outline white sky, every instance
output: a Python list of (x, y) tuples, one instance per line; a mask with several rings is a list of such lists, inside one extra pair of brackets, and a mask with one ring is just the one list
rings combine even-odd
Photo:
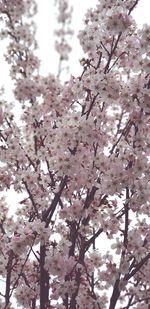
[[(56, 54), (53, 49), (54, 39), (53, 32), (56, 25), (54, 17), (56, 13), (56, 9), (53, 4), (54, 4), (54, 0), (37, 0), (39, 8), (39, 12), (36, 19), (37, 23), (39, 26), (37, 30), (37, 36), (40, 47), (40, 55), (42, 59), (42, 73), (45, 74), (49, 72), (53, 73), (57, 72), (58, 63), (58, 59)], [(83, 25), (82, 21), (87, 8), (94, 6), (97, 2), (97, 0), (70, 0), (69, 2), (74, 8), (72, 16), (73, 18), (71, 26), (74, 32), (73, 42), (73, 47), (72, 52), (70, 56), (70, 65), (71, 71), (71, 75), (78, 74), (80, 67), (78, 59), (80, 59), (82, 54), (82, 50), (79, 44), (77, 37), (78, 32)], [(46, 38), (43, 41), (43, 35)], [(46, 55), (43, 58), (42, 55)]]

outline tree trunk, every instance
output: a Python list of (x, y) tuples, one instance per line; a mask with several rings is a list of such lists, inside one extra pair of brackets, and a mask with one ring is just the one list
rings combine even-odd
[(46, 254), (46, 247), (45, 245), (41, 245), (40, 250), (40, 309), (47, 309), (48, 305), (49, 297), (49, 275), (47, 271), (46, 271), (44, 267)]
[(119, 286), (120, 278), (116, 280), (113, 291), (110, 301), (110, 304), (109, 309), (114, 309), (116, 305), (118, 299), (120, 295)]

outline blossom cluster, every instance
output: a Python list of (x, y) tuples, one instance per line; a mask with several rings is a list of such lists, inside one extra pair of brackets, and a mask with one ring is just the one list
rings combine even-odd
[[(1, 33), (1, 38), (8, 37), (8, 46), (6, 58), (10, 66), (10, 74), (13, 81), (14, 107), (19, 104), (21, 108), (20, 122), (15, 119), (14, 108), (2, 99), (0, 110), (0, 193), (4, 196), (11, 191), (15, 192), (19, 201), (17, 206), (14, 200), (9, 208), (4, 197), (0, 200), (0, 275), (6, 283), (5, 295), (0, 295), (0, 304), (5, 308), (12, 308), (12, 295), (16, 298), (18, 304), (27, 309), (32, 308), (46, 309), (50, 308), (89, 309), (122, 308), (147, 309), (150, 305), (150, 288), (149, 284), (150, 250), (149, 216), (150, 198), (149, 160), (150, 152), (150, 100), (149, 51), (147, 47), (150, 37), (150, 26), (145, 25), (139, 30), (132, 16), (132, 12), (138, 3), (138, 0), (100, 0), (95, 8), (89, 9), (85, 17), (85, 28), (79, 32), (79, 40), (86, 56), (80, 60), (82, 72), (78, 77), (71, 76), (69, 80), (62, 84), (60, 73), (57, 77), (51, 74), (43, 78), (39, 73), (39, 61), (36, 55), (35, 25), (31, 19), (37, 10), (34, 1), (26, 0), (0, 1), (0, 5), (1, 19), (5, 26)], [(59, 0), (58, 22), (66, 25), (66, 21), (70, 22), (70, 13), (66, 0)], [(58, 43), (61, 60), (68, 59), (68, 49), (65, 44)], [(64, 36), (72, 32), (64, 29), (56, 33), (64, 43)], [(16, 208), (12, 215), (12, 207)]]

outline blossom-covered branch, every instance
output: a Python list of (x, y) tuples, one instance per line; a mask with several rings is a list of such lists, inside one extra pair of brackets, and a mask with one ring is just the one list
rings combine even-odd
[[(1, 92), (0, 121), (0, 188), (1, 192), (0, 209), (0, 275), (5, 283), (5, 292), (0, 294), (0, 308), (14, 308), (13, 301), (14, 296), (18, 305), (27, 309), (46, 309), (50, 308), (61, 309), (116, 309), (121, 308), (148, 309), (150, 305), (149, 269), (150, 265), (150, 234), (149, 230), (150, 184), (149, 170), (150, 144), (150, 54), (147, 46), (150, 41), (150, 26), (146, 24), (139, 30), (132, 16), (139, 1), (133, 0), (99, 0), (97, 5), (87, 11), (84, 23), (84, 29), (80, 31), (78, 36), (85, 55), (80, 61), (82, 69), (78, 77), (72, 76), (62, 83), (60, 74), (44, 76), (39, 74), (40, 61), (36, 55), (37, 43), (35, 37), (35, 25), (32, 19), (37, 10), (35, 2), (28, 0), (0, 0), (1, 22), (3, 26), (1, 33), (1, 39), (7, 38), (7, 51), (5, 58), (9, 65), (12, 82), (13, 103), (4, 99)], [(58, 1), (59, 12), (58, 21), (63, 27), (55, 32), (60, 39), (55, 46), (60, 55), (60, 61), (68, 60), (69, 47), (65, 37), (73, 33), (70, 31), (71, 12), (66, 1)], [(14, 192), (18, 203), (13, 200), (7, 204), (7, 195)], [(20, 114), (16, 116), (16, 106), (20, 106)]]

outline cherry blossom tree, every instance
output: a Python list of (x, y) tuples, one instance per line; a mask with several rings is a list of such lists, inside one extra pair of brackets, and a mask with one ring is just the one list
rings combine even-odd
[[(92, 309), (150, 309), (150, 224), (149, 220), (150, 208), (150, 166), (149, 162), (150, 150), (150, 26), (146, 24), (139, 30), (131, 14), (138, 4), (139, 0), (97, 0), (97, 6), (87, 11), (84, 23), (84, 29), (80, 31), (78, 36), (85, 55), (80, 61), (82, 73), (77, 77), (71, 76), (65, 83), (61, 79), (62, 69), (68, 59), (71, 48), (68, 38), (72, 34), (71, 23), (71, 9), (66, 0), (57, 0), (58, 17), (58, 27), (56, 31), (56, 50), (59, 54), (60, 60), (58, 74), (44, 77), (39, 72), (40, 62), (36, 54), (37, 44), (35, 37), (34, 15), (37, 10), (36, 3), (32, 0), (0, 0), (1, 23), (2, 27), (0, 36), (7, 41), (7, 51), (5, 58), (9, 64), (14, 98), (13, 102), (5, 100), (1, 92), (0, 119), (0, 187), (1, 192), (0, 209), (0, 278), (5, 284), (5, 292), (0, 294), (0, 308), (10, 309), (15, 308), (12, 299), (16, 299), (18, 306), (27, 309), (31, 308)], [(13, 200), (11, 205), (7, 205), (7, 196), (12, 189), (20, 199), (16, 208)], [(16, 108), (21, 105), (20, 120), (16, 120)], [(9, 206), (14, 208), (14, 215), (10, 214)]]

